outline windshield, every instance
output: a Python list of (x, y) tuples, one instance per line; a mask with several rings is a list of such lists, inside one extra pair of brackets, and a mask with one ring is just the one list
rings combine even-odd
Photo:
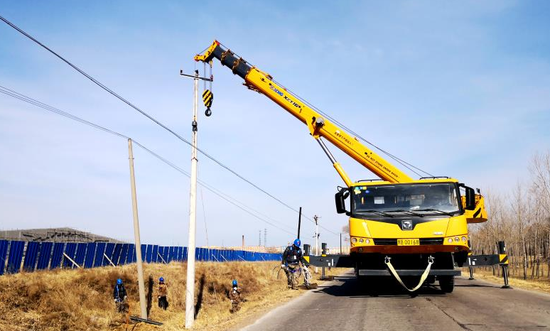
[(459, 211), (459, 198), (457, 187), (454, 183), (438, 183), (434, 184), (406, 184), (362, 186), (353, 187), (352, 192), (352, 213), (357, 214), (370, 213), (408, 212), (412, 214), (423, 213), (454, 213)]

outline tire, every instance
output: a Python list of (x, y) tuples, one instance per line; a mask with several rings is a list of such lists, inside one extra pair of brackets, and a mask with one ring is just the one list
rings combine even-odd
[(439, 277), (438, 277), (441, 290), (445, 293), (452, 293), (454, 289), (454, 276), (441, 276)]

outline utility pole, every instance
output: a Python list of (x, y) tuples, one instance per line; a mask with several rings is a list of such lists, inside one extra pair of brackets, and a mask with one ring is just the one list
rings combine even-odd
[[(319, 238), (318, 221), (319, 217), (316, 215), (314, 215), (315, 227), (315, 255), (317, 256), (321, 255), (319, 253)], [(315, 268), (315, 273), (319, 272), (318, 271), (318, 269), (316, 266)]]
[(147, 319), (146, 301), (145, 294), (145, 289), (143, 273), (143, 265), (142, 258), (138, 212), (136, 188), (135, 182), (134, 161), (132, 145), (132, 140), (128, 138), (129, 161), (130, 173), (131, 187), (132, 201), (133, 217), (134, 231), (135, 243), (136, 257), (138, 277), (138, 282), (140, 303), (141, 319)]
[(315, 226), (315, 253), (318, 257), (319, 255), (319, 236), (320, 236), (318, 228), (318, 221), (319, 217), (316, 215), (314, 215)]
[(242, 247), (243, 251), (245, 247), (245, 237), (246, 236), (242, 235)]
[(300, 239), (300, 234), (301, 222), (302, 210), (302, 206), (301, 208), (300, 206), (299, 211), (298, 228), (297, 239)]
[(197, 122), (198, 102), (198, 90), (199, 76), (198, 70), (195, 70), (194, 83), (193, 121), (192, 122), (192, 144), (191, 167), (190, 194), (189, 223), (188, 257), (187, 266), (186, 302), (186, 309), (185, 328), (191, 328), (194, 323), (195, 308), (194, 304), (195, 280), (195, 258), (196, 244), (195, 240), (196, 232), (196, 198), (197, 176), (197, 136), (198, 126)]
[(266, 243), (267, 241), (266, 242), (267, 234), (267, 230), (268, 229), (264, 228), (264, 247), (267, 247)]
[[(186, 77), (193, 78), (194, 82), (193, 114), (192, 127), (192, 147), (191, 164), (190, 197), (189, 220), (189, 231), (188, 252), (187, 269), (186, 302), (185, 328), (192, 328), (194, 321), (195, 309), (194, 302), (195, 276), (196, 226), (197, 175), (197, 151), (198, 125), (197, 121), (198, 105), (199, 99), (198, 90), (199, 80), (213, 82), (212, 74), (209, 78), (199, 76), (199, 71), (195, 70), (194, 75), (185, 74), (180, 69), (180, 75)], [(211, 112), (210, 108), (211, 102), (210, 98), (210, 105), (207, 105), (206, 116), (211, 116)], [(204, 99), (205, 103), (206, 106), (206, 99)]]
[(338, 254), (342, 254), (342, 233), (339, 233), (339, 237), (340, 249), (339, 248), (340, 253)]

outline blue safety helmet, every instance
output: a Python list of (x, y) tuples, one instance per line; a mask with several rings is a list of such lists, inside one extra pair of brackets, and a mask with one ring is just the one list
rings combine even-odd
[(164, 278), (162, 277), (160, 277), (159, 280), (159, 282), (164, 282)]
[(293, 244), (298, 247), (302, 246), (301, 245), (301, 240), (299, 239), (295, 239)]
[(120, 279), (117, 279), (117, 285), (121, 285), (123, 283), (122, 279), (118, 278)]
[(233, 280), (232, 282), (232, 286), (234, 286), (234, 287), (238, 285), (237, 280)]

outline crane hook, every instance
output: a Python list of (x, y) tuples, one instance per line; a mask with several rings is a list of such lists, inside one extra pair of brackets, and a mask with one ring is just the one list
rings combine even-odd
[(202, 96), (204, 104), (206, 107), (205, 115), (208, 117), (210, 117), (212, 113), (211, 108), (210, 108), (212, 104), (213, 98), (213, 94), (210, 90), (206, 89), (203, 93)]

